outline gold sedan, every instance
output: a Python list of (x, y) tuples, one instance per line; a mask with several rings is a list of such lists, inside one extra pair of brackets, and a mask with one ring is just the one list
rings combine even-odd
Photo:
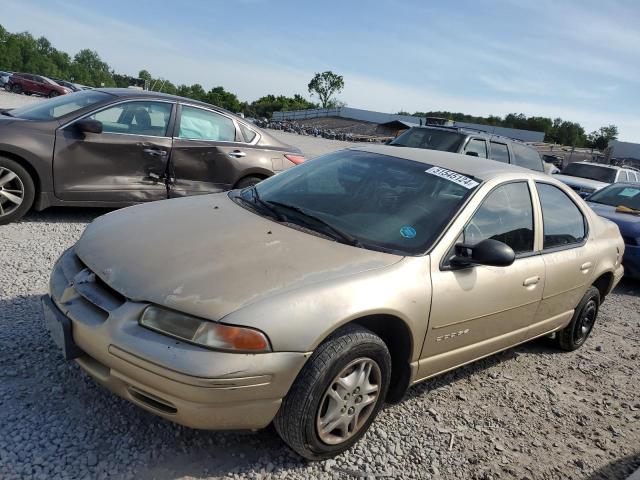
[(595, 215), (573, 191), (549, 176), (498, 162), (449, 153), (387, 146), (347, 149), (304, 163), (249, 188), (225, 193), (155, 202), (110, 213), (91, 223), (77, 244), (59, 259), (50, 278), (50, 296), (42, 297), (49, 330), (67, 358), (73, 359), (93, 378), (130, 402), (172, 421), (199, 429), (260, 429), (273, 422), (286, 444), (308, 459), (328, 458), (349, 448), (367, 431), (385, 401), (398, 401), (411, 385), (494, 353), (541, 336), (554, 335), (560, 348), (571, 351), (584, 344), (595, 325), (599, 305), (622, 277), (624, 245), (616, 225)]

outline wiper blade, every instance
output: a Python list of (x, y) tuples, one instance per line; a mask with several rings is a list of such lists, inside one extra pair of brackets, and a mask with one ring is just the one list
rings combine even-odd
[(353, 246), (362, 246), (359, 240), (350, 234), (339, 229), (328, 222), (300, 207), (276, 201), (268, 201), (269, 204), (294, 211), (300, 214), (306, 218), (322, 226), (323, 228), (323, 234), (329, 232), (329, 235), (336, 239)]
[(11, 117), (13, 117), (13, 116), (10, 112), (10, 110), (6, 109), (1, 109), (0, 112), (0, 114)]
[(281, 213), (274, 209), (272, 205), (262, 200), (255, 186), (250, 187), (253, 200), (255, 204), (259, 205), (262, 209), (267, 211), (270, 215), (278, 221), (281, 222), (285, 220)]

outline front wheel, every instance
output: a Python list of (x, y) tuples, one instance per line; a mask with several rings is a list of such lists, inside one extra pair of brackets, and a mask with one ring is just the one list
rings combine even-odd
[(557, 339), (560, 348), (567, 351), (572, 351), (577, 349), (584, 344), (594, 327), (599, 309), (600, 301), (600, 295), (599, 290), (591, 285), (576, 308), (571, 321), (565, 328), (558, 332)]
[(35, 189), (33, 180), (29, 174), (21, 165), (10, 159), (4, 157), (0, 157), (0, 225), (8, 224), (21, 218), (31, 207), (33, 203), (35, 195)]
[(11, 91), (16, 94), (18, 94), (22, 93), (22, 89), (21, 85), (17, 84), (13, 84), (11, 87)]
[(274, 420), (275, 427), (282, 439), (296, 452), (307, 459), (316, 460), (332, 457), (346, 450), (356, 443), (366, 432), (382, 407), (390, 383), (391, 359), (385, 343), (371, 331), (359, 326), (348, 326), (336, 332), (317, 348), (298, 376)]
[(49, 98), (53, 98), (58, 96), (59, 94), (59, 93), (55, 91), (51, 91), (49, 94)]

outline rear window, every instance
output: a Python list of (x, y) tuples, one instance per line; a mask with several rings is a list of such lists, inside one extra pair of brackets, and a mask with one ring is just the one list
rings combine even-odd
[(562, 174), (572, 176), (594, 180), (609, 183), (614, 183), (616, 176), (616, 169), (594, 164), (576, 163), (572, 163), (563, 169)]
[(515, 157), (513, 162), (517, 165), (529, 169), (537, 171), (544, 171), (544, 170), (541, 158), (536, 149), (517, 143), (513, 143), (512, 145)]
[(395, 139), (390, 144), (392, 145), (435, 150), (453, 152), (458, 152), (461, 145), (465, 137), (457, 132), (424, 128), (410, 128)]

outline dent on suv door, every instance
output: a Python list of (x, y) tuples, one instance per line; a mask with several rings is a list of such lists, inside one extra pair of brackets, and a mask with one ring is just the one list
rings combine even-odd
[(453, 254), (453, 246), (440, 260), (434, 257), (431, 268), (432, 286), (432, 302), (428, 333), (424, 343), (419, 377), (424, 378), (523, 341), (527, 331), (533, 321), (541, 298), (545, 274), (543, 261), (535, 252), (535, 219), (532, 198), (528, 184), (525, 180), (499, 185), (490, 192), (468, 222), (458, 238), (458, 242), (473, 245), (489, 237), (504, 242), (516, 252), (516, 259), (512, 265), (504, 267), (478, 266), (457, 270), (448, 267), (448, 260)]
[(175, 182), (172, 188), (172, 196), (183, 196), (218, 192), (230, 189), (236, 179), (238, 163), (247, 155), (245, 145), (236, 129), (235, 122), (229, 117), (217, 112), (200, 107), (181, 105), (177, 129), (174, 140), (171, 164), (175, 175)]
[(581, 210), (568, 195), (555, 185), (540, 182), (536, 182), (536, 188), (541, 207), (543, 222), (543, 242), (541, 256), (545, 265), (546, 277), (541, 304), (529, 336), (540, 335), (566, 323), (585, 292), (597, 259), (596, 253), (587, 241), (588, 224)]
[(102, 121), (103, 132), (99, 134), (80, 132), (74, 122), (56, 132), (56, 141), (54, 153), (54, 181), (56, 197), (65, 200), (92, 201), (122, 203), (132, 203), (166, 198), (166, 188), (164, 178), (167, 162), (171, 152), (172, 140), (167, 135), (174, 103), (161, 101), (127, 101), (106, 107), (85, 118)]

